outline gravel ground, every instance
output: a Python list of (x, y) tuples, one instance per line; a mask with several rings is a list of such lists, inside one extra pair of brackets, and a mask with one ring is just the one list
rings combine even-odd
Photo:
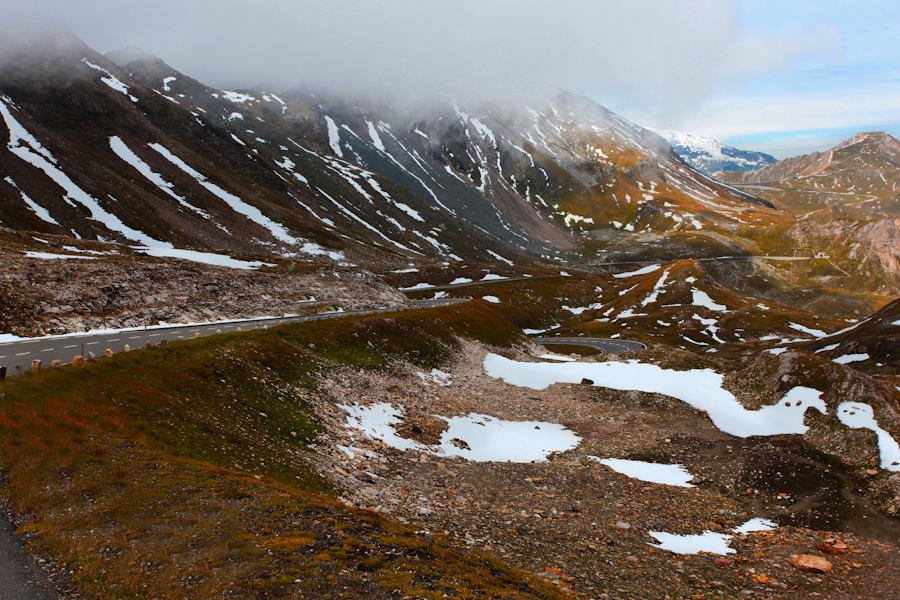
[[(422, 525), (427, 531), (446, 532), (465, 545), (486, 550), (586, 598), (807, 598), (817, 594), (830, 598), (890, 598), (897, 584), (896, 520), (865, 506), (873, 501), (862, 493), (859, 509), (824, 523), (839, 533), (807, 527), (800, 508), (811, 505), (816, 515), (832, 505), (820, 488), (777, 488), (780, 480), (771, 473), (772, 487), (746, 485), (759, 459), (791, 469), (802, 463), (817, 477), (836, 466), (819, 460), (799, 436), (738, 439), (718, 431), (705, 416), (678, 401), (663, 396), (575, 385), (556, 385), (542, 391), (514, 387), (486, 376), (481, 366), (486, 348), (466, 342), (450, 370), (453, 382), (448, 386), (422, 381), (416, 368), (398, 364), (386, 373), (347, 370), (324, 379), (315, 401), (330, 433), (321, 440), (322, 470), (345, 490), (345, 501)], [(441, 422), (427, 415), (453, 416), (476, 412), (512, 420), (538, 420), (564, 424), (583, 438), (579, 447), (537, 463), (474, 462), (388, 448), (383, 443), (356, 435), (354, 445), (370, 452), (351, 458), (336, 445), (350, 445), (345, 412), (334, 404), (350, 402), (387, 402), (403, 409), (408, 418), (398, 430), (427, 444), (440, 436)], [(651, 546), (650, 530), (692, 535), (706, 530), (723, 533), (754, 517), (773, 518), (784, 525), (773, 531), (753, 533), (732, 540), (733, 553), (723, 557), (708, 554), (680, 555)], [(588, 455), (684, 463), (697, 475), (693, 489), (659, 485), (628, 478), (589, 459)], [(792, 554), (826, 555), (834, 567), (829, 573), (804, 573), (787, 562)], [(854, 551), (840, 555), (823, 554), (816, 546), (835, 534)], [(865, 528), (866, 519), (879, 526)]]

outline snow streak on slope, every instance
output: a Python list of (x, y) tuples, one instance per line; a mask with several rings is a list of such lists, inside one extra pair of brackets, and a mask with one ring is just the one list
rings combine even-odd
[(7, 105), (13, 103), (8, 97), (0, 97), (0, 111), (10, 132), (10, 138), (7, 147), (11, 152), (26, 162), (41, 170), (66, 192), (64, 198), (78, 203), (88, 209), (92, 219), (101, 223), (108, 229), (118, 233), (129, 239), (148, 246), (165, 247), (172, 248), (170, 243), (157, 240), (138, 230), (128, 227), (119, 218), (105, 210), (97, 201), (78, 186), (57, 166), (57, 161), (50, 152), (41, 146), (39, 142), (15, 119)]
[(218, 186), (208, 181), (206, 177), (188, 165), (182, 160), (158, 143), (147, 144), (159, 153), (171, 163), (193, 178), (210, 192), (222, 200), (236, 212), (244, 215), (250, 220), (267, 229), (276, 239), (289, 244), (296, 244), (301, 241), (291, 236), (285, 227), (264, 215), (258, 208), (248, 204), (236, 196), (224, 190)]
[(162, 191), (173, 198), (181, 205), (204, 218), (209, 219), (210, 215), (204, 211), (187, 202), (185, 199), (174, 192), (172, 184), (168, 182), (160, 175), (155, 172), (128, 147), (123, 140), (117, 136), (112, 136), (109, 139), (111, 149), (115, 152), (117, 156), (133, 167), (142, 175)]
[(7, 176), (3, 179), (18, 191), (26, 205), (37, 217), (46, 222), (55, 225), (60, 225), (50, 214), (49, 211), (35, 202), (18, 187), (12, 178)]
[(339, 131), (333, 119), (328, 116), (324, 116), (327, 125), (329, 141), (329, 144), (336, 155), (342, 158), (345, 157), (340, 147), (340, 138)]
[(92, 69), (105, 74), (105, 77), (101, 77), (102, 82), (112, 89), (121, 93), (129, 97), (132, 102), (138, 102), (137, 98), (129, 93), (129, 87), (104, 68), (89, 61), (85, 57), (81, 60), (85, 65)]

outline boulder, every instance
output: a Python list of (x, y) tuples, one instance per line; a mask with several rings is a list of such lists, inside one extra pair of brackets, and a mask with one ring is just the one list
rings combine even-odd
[(809, 572), (824, 573), (828, 572), (832, 570), (832, 563), (825, 558), (814, 555), (800, 554), (802, 555), (791, 555), (788, 560), (791, 565), (800, 570)]

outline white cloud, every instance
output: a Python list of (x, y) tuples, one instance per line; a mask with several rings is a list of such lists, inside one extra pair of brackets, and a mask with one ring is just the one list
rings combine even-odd
[[(419, 0), (258, 0), (251, 2), (228, 0), (96, 0), (74, 3), (67, 0), (30, 0), (30, 5), (64, 20), (90, 44), (103, 51), (129, 45), (141, 46), (189, 74), (220, 86), (309, 84), (390, 95), (427, 96), (436, 93), (474, 93), (492, 96), (568, 88), (606, 101), (639, 98), (656, 104), (662, 114), (679, 117), (689, 113), (719, 84), (761, 74), (784, 71), (804, 52), (820, 52), (837, 44), (829, 30), (813, 32), (741, 30), (736, 0), (633, 0), (629, 2), (586, 0), (457, 0), (453, 2), (430, 2)], [(18, 4), (21, 0), (0, 0), (0, 4)]]

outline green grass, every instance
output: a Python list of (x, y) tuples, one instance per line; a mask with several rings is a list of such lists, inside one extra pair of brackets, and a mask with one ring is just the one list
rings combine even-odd
[(521, 333), (488, 307), (473, 303), (439, 309), (288, 325), (268, 330), (218, 335), (115, 356), (79, 366), (44, 371), (0, 384), (0, 461), (13, 507), (28, 518), (29, 546), (66, 566), (82, 596), (104, 598), (288, 598), (353, 597), (562, 598), (556, 589), (489, 556), (459, 550), (445, 538), (420, 536), (414, 529), (377, 514), (348, 507), (332, 499), (338, 492), (311, 467), (314, 456), (309, 446), (321, 428), (307, 400), (316, 390), (318, 378), (336, 369), (354, 368), (388, 370), (400, 359), (425, 368), (438, 366), (450, 356), (462, 335), (500, 346), (517, 342)]

